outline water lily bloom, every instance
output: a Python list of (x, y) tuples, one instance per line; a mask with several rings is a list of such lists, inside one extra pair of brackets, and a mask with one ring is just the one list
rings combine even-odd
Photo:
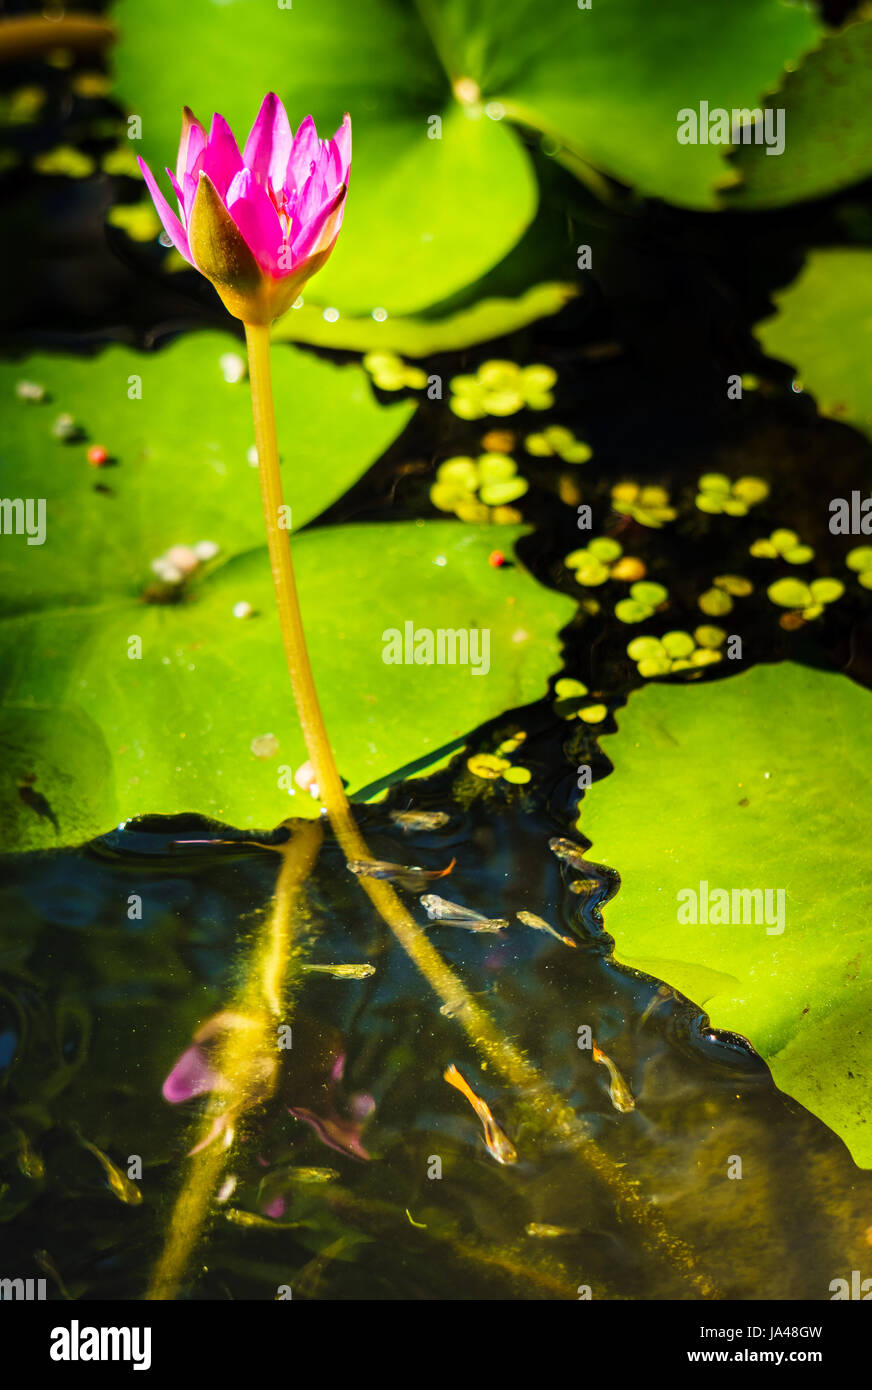
[(298, 297), (303, 286), (328, 260), (341, 227), (348, 185), (351, 157), (351, 121), (347, 114), (332, 140), (320, 140), (313, 119), (308, 115), (293, 136), (284, 105), (274, 93), (265, 97), (241, 155), (233, 134), (223, 116), (215, 114), (208, 132), (185, 107), (175, 175), (166, 169), (180, 209), (177, 216), (142, 158), (138, 162), (167, 235), (186, 260), (211, 280), (230, 313), (250, 324), (266, 325), (284, 313)]

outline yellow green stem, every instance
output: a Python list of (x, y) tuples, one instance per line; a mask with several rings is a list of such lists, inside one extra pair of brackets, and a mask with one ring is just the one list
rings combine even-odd
[(275, 426), (270, 361), (270, 335), (268, 326), (245, 324), (248, 351), (255, 436), (268, 547), (284, 648), (294, 696), (308, 753), (314, 769), (320, 796), (335, 827), (344, 817), (350, 821), (350, 810), (335, 763), (320, 708), (306, 646), (291, 553), (288, 528), (281, 525), (285, 513)]

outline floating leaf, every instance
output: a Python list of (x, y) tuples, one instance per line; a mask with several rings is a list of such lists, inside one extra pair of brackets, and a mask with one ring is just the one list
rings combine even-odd
[(747, 144), (737, 148), (730, 160), (743, 183), (725, 197), (727, 206), (743, 208), (777, 207), (821, 196), (866, 178), (872, 173), (872, 151), (868, 136), (868, 114), (872, 99), (872, 21), (866, 19), (824, 36), (819, 47), (808, 53), (794, 71), (788, 72), (779, 91), (765, 106), (782, 110), (786, 138), (783, 152), (772, 158), (764, 144)]
[[(596, 858), (619, 869), (623, 886), (605, 914), (618, 960), (660, 977), (707, 1011), (714, 1027), (744, 1033), (768, 1063), (777, 1084), (841, 1135), (859, 1164), (872, 1167), (868, 1098), (872, 1077), (872, 1037), (867, 1023), (872, 1003), (872, 956), (867, 895), (872, 863), (868, 826), (872, 817), (872, 696), (847, 678), (787, 663), (767, 666), (707, 686), (650, 685), (631, 695), (607, 750), (616, 770), (585, 796), (581, 825)], [(704, 882), (714, 889), (786, 890), (784, 931), (768, 934), (765, 925), (678, 922), (679, 894)]]
[[(163, 605), (141, 603), (123, 518), (108, 557), (116, 564), (100, 564), (103, 582), (88, 590), (87, 550), (72, 564), (60, 539), (57, 559), (33, 549), (18, 558), (22, 586), (0, 627), (0, 667), (4, 672), (0, 732), (3, 755), (3, 839), (8, 849), (83, 841), (136, 814), (196, 812), (243, 827), (274, 825), (289, 815), (315, 815), (318, 803), (294, 790), (291, 774), (308, 759), (291, 700), (266, 549), (244, 549), (197, 583), (188, 601)], [(311, 657), (338, 766), (354, 791), (433, 763), (455, 749), (469, 730), (506, 709), (539, 698), (558, 662), (557, 630), (575, 611), (572, 602), (539, 586), (520, 565), (496, 569), (488, 563), (494, 531), (452, 521), (320, 528), (296, 537), (294, 547)], [(403, 643), (408, 623), (465, 633), (473, 623), (489, 630), (489, 664), (432, 664), (385, 664), (391, 628)], [(185, 479), (162, 470), (164, 488), (136, 518), (147, 535), (178, 524)], [(76, 516), (92, 547), (103, 543), (99, 509), (112, 500), (86, 491)], [(18, 796), (24, 781), (45, 799), (52, 816), (39, 815)], [(267, 761), (251, 753), (251, 741), (269, 729), (278, 749)], [(227, 513), (244, 535), (249, 523), (235, 493)], [(232, 609), (243, 598), (254, 611), (246, 622), (235, 620)], [(129, 659), (131, 636), (141, 640), (141, 659)]]
[(819, 414), (853, 424), (872, 438), (872, 378), (867, 367), (872, 353), (872, 252), (864, 249), (814, 250), (808, 257), (800, 275), (791, 285), (773, 295), (777, 313), (755, 326), (755, 333), (765, 353), (789, 363), (800, 372), (806, 389), (815, 397)]
[[(538, 285), (516, 298), (483, 299), (469, 308), (434, 318), (356, 316), (344, 314), (326, 319), (319, 304), (306, 302), (277, 321), (272, 331), (276, 341), (295, 341), (321, 347), (361, 352), (392, 351), (414, 358), (424, 358), (490, 341), (514, 332), (532, 322), (558, 313), (579, 291), (571, 283), (549, 282)], [(320, 279), (312, 287), (317, 291)]]
[(770, 601), (778, 606), (792, 609), (804, 607), (812, 602), (812, 594), (808, 585), (798, 579), (788, 578), (783, 578), (770, 585), (767, 591)]

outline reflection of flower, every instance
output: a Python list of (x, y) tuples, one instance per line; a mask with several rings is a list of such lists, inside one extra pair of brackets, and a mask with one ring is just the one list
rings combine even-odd
[(275, 94), (266, 95), (241, 155), (225, 118), (215, 114), (208, 134), (189, 110), (185, 109), (175, 177), (168, 171), (180, 212), (174, 213), (142, 158), (138, 162), (165, 230), (180, 253), (213, 283), (229, 311), (248, 323), (268, 324), (288, 309), (310, 277), (328, 260), (342, 223), (351, 159), (351, 126), (348, 114), (332, 140), (319, 140), (311, 115), (304, 120), (293, 137), (283, 104)]
[[(230, 1029), (257, 1028), (256, 1021), (242, 1014), (225, 1011), (216, 1015), (199, 1029), (192, 1045), (180, 1056), (164, 1082), (162, 1093), (171, 1104), (181, 1103), (203, 1094), (221, 1095), (226, 1098), (225, 1108), (217, 1114), (207, 1135), (191, 1152), (196, 1153), (220, 1137), (230, 1144), (238, 1115), (266, 1100), (276, 1088), (278, 1061), (274, 1054), (257, 1050), (247, 1064), (246, 1075), (235, 1084), (213, 1062), (213, 1046)], [(289, 1067), (287, 1076), (281, 1079), (296, 1092), (294, 1099), (314, 1101), (311, 1105), (285, 1105), (289, 1113), (309, 1124), (327, 1146), (356, 1158), (370, 1159), (361, 1139), (362, 1124), (375, 1108), (374, 1099), (364, 1092), (350, 1097), (351, 1119), (340, 1115), (336, 1105), (336, 1090), (344, 1075), (345, 1053), (333, 1048), (316, 1061), (317, 1078), (298, 1074)], [(329, 1066), (329, 1074), (324, 1075), (323, 1066)]]

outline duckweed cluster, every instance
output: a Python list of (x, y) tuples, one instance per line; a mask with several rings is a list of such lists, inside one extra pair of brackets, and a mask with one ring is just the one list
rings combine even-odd
[(572, 431), (563, 426), (553, 425), (538, 433), (531, 433), (525, 437), (525, 447), (527, 452), (536, 457), (560, 457), (564, 462), (578, 464), (587, 462), (593, 455), (593, 450), (586, 442), (578, 440)]
[(720, 649), (728, 636), (723, 629), (712, 625), (703, 625), (696, 628), (692, 634), (682, 630), (669, 631), (660, 638), (650, 636), (641, 636), (634, 639), (627, 646), (627, 653), (636, 664), (639, 674), (646, 678), (656, 678), (671, 674), (676, 671), (699, 669), (719, 662), (724, 658)]
[(629, 582), (643, 579), (646, 572), (645, 563), (634, 557), (624, 556), (621, 544), (612, 537), (593, 538), (586, 547), (575, 550), (565, 557), (564, 564), (573, 572), (576, 582), (585, 587), (596, 587), (611, 579)]
[(370, 351), (362, 359), (364, 368), (368, 371), (377, 387), (386, 391), (397, 391), (405, 388), (422, 389), (427, 386), (428, 380), (427, 374), (422, 368), (409, 365), (396, 353), (384, 351)]
[(467, 761), (467, 768), (474, 776), (487, 781), (503, 780), (513, 785), (523, 785), (531, 782), (532, 774), (529, 768), (511, 763), (511, 756), (522, 745), (526, 738), (526, 732), (520, 731), (501, 742), (494, 753), (481, 753), (471, 756)]
[(622, 623), (633, 624), (643, 621), (652, 616), (655, 611), (668, 600), (668, 591), (663, 585), (649, 581), (640, 581), (631, 585), (629, 598), (620, 600), (615, 606), (615, 615)]
[(518, 364), (503, 360), (491, 360), (481, 364), (476, 373), (459, 375), (451, 379), (449, 407), (454, 414), (463, 420), (474, 420), (489, 416), (509, 416), (526, 408), (534, 410), (547, 410), (555, 403), (551, 390), (557, 380), (557, 372), (547, 364), (533, 364), (522, 368)]
[(705, 591), (698, 599), (698, 605), (702, 612), (711, 617), (723, 616), (733, 610), (733, 597), (748, 597), (753, 591), (753, 584), (743, 576), (728, 574), (715, 577), (711, 588)]
[(695, 502), (698, 509), (706, 513), (745, 516), (751, 507), (760, 503), (769, 496), (769, 486), (763, 479), (752, 476), (744, 476), (733, 482), (723, 473), (707, 473), (698, 478)]
[[(791, 577), (785, 577), (776, 581), (767, 588), (767, 595), (771, 602), (777, 606), (788, 610), (805, 621), (810, 621), (820, 616), (827, 605), (839, 599), (845, 591), (845, 586), (839, 579), (828, 577), (816, 579), (807, 584), (799, 579)], [(782, 626), (794, 626), (793, 622), (785, 624), (782, 619)]]
[(612, 488), (611, 497), (612, 506), (617, 512), (629, 516), (639, 524), (651, 529), (659, 529), (667, 522), (674, 520), (677, 514), (667, 490), (660, 486), (640, 486), (637, 482), (625, 481), (617, 484)]
[(499, 453), (483, 453), (476, 460), (468, 456), (458, 456), (444, 461), (438, 468), (436, 478), (430, 490), (430, 500), (439, 510), (454, 513), (462, 520), (470, 522), (494, 521), (498, 523), (510, 523), (519, 520), (518, 512), (507, 505), (525, 495), (529, 486), (527, 481), (517, 473), (517, 464), (510, 456)]
[(853, 549), (846, 557), (846, 566), (857, 573), (858, 581), (863, 588), (872, 589), (872, 546), (861, 546)]
[(756, 558), (782, 559), (788, 563), (797, 565), (806, 563), (814, 558), (814, 549), (801, 541), (798, 533), (787, 528), (778, 528), (770, 533), (769, 537), (756, 540), (750, 547), (750, 554)]
[(552, 707), (555, 714), (565, 720), (579, 719), (586, 723), (594, 724), (602, 722), (608, 714), (608, 707), (600, 702), (590, 702), (590, 693), (587, 686), (577, 679), (567, 677), (559, 679), (556, 683), (554, 692), (556, 699)]

